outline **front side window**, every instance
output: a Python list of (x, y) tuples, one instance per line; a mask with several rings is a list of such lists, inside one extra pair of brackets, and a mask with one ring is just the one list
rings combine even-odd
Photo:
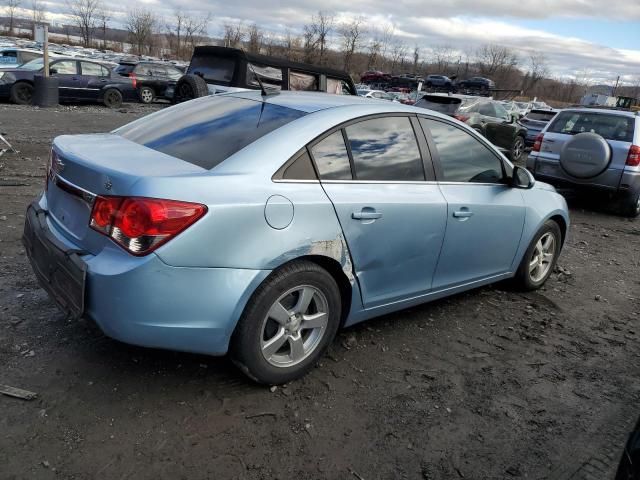
[(55, 69), (57, 74), (77, 74), (77, 65), (76, 61), (71, 60), (67, 61), (63, 61), (57, 62), (51, 65), (51, 68)]
[(206, 169), (211, 169), (229, 157), (270, 132), (305, 115), (304, 112), (263, 102), (231, 97), (204, 97), (199, 99), (186, 102), (135, 121), (113, 131), (127, 139), (155, 150), (172, 156)]
[(425, 180), (421, 157), (414, 131), (408, 117), (384, 117), (364, 121), (348, 126), (346, 132), (352, 153), (355, 170), (355, 179), (360, 180), (399, 181), (421, 181)]
[(632, 142), (634, 133), (634, 118), (620, 115), (590, 112), (570, 112), (568, 111), (559, 113), (548, 129), (549, 132), (566, 134), (571, 135), (587, 132), (595, 133), (608, 140), (614, 140), (628, 142)]
[(311, 152), (316, 164), (320, 177), (324, 180), (351, 180), (352, 176), (349, 159), (349, 157), (341, 130), (338, 130), (311, 147)]
[(442, 181), (449, 182), (495, 183), (502, 183), (504, 177), (501, 160), (483, 144), (469, 133), (452, 125), (431, 119), (421, 118), (420, 121), (424, 129), (430, 132), (437, 149), (439, 156), (442, 173)]

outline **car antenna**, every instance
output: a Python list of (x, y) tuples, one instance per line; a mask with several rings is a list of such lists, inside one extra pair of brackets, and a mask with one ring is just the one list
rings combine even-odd
[(273, 90), (269, 92), (265, 87), (256, 71), (254, 70), (253, 66), (249, 60), (248, 55), (247, 57), (246, 51), (242, 50), (241, 50), (244, 55), (244, 56), (251, 71), (254, 75), (260, 87), (261, 92), (261, 96), (266, 97), (270, 95), (274, 95), (280, 93), (276, 90)]

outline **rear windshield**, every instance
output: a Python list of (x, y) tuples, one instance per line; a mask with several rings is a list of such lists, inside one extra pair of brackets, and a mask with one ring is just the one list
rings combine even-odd
[(597, 133), (607, 140), (615, 140), (629, 142), (633, 141), (634, 127), (634, 119), (626, 116), (592, 112), (560, 112), (547, 130), (554, 133), (562, 133), (572, 135), (585, 132)]
[(556, 112), (531, 112), (526, 115), (526, 118), (532, 120), (545, 121), (547, 122), (551, 120), (556, 114)]
[(228, 84), (232, 81), (236, 64), (235, 58), (222, 57), (211, 55), (203, 55), (199, 56), (193, 56), (187, 72), (193, 74), (201, 74), (206, 81), (211, 83)]
[(177, 105), (131, 123), (113, 131), (122, 137), (160, 152), (170, 155), (206, 169), (211, 169), (241, 149), (274, 130), (304, 115), (304, 112), (263, 102), (231, 97), (206, 97)]
[(459, 98), (452, 97), (425, 96), (416, 102), (415, 106), (432, 110), (441, 113), (451, 115), (455, 114), (461, 106), (462, 102)]

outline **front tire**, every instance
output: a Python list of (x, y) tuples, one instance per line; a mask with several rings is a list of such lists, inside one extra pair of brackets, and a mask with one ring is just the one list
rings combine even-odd
[(339, 288), (331, 275), (317, 264), (306, 261), (295, 261), (272, 273), (254, 293), (248, 303), (232, 337), (231, 348), (231, 357), (242, 371), (258, 383), (269, 384), (281, 384), (300, 378), (314, 366), (333, 340), (339, 327), (341, 315), (341, 300)]
[(10, 98), (13, 103), (20, 105), (31, 105), (33, 101), (34, 86), (29, 83), (25, 82), (17, 82), (11, 87), (10, 94)]
[(640, 216), (640, 192), (628, 195), (622, 202), (620, 213), (624, 216), (628, 217), (633, 218)]
[(514, 278), (514, 283), (517, 288), (526, 291), (530, 291), (538, 289), (545, 283), (551, 274), (556, 264), (561, 249), (562, 235), (559, 225), (554, 220), (547, 220), (534, 237), (532, 241), (524, 255), (520, 265)]

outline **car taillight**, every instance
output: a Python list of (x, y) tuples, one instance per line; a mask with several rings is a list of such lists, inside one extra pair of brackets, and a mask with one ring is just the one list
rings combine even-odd
[(457, 114), (453, 115), (453, 117), (462, 122), (466, 122), (468, 119), (469, 121), (470, 116), (465, 115), (461, 114)]
[(137, 78), (135, 73), (130, 73), (129, 76), (129, 78), (131, 78), (133, 86), (133, 88), (136, 88), (137, 86)]
[(542, 143), (544, 138), (544, 134), (538, 134), (536, 138), (533, 146), (532, 151), (537, 152), (539, 152), (541, 148)]
[(132, 254), (139, 256), (147, 255), (160, 246), (179, 234), (203, 216), (207, 211), (207, 207), (201, 204), (171, 200), (141, 197), (97, 196), (93, 205), (90, 222), (90, 227), (112, 239), (119, 245)]
[(631, 145), (627, 158), (626, 162), (626, 166), (631, 166), (633, 167), (640, 166), (640, 146), (636, 145)]

